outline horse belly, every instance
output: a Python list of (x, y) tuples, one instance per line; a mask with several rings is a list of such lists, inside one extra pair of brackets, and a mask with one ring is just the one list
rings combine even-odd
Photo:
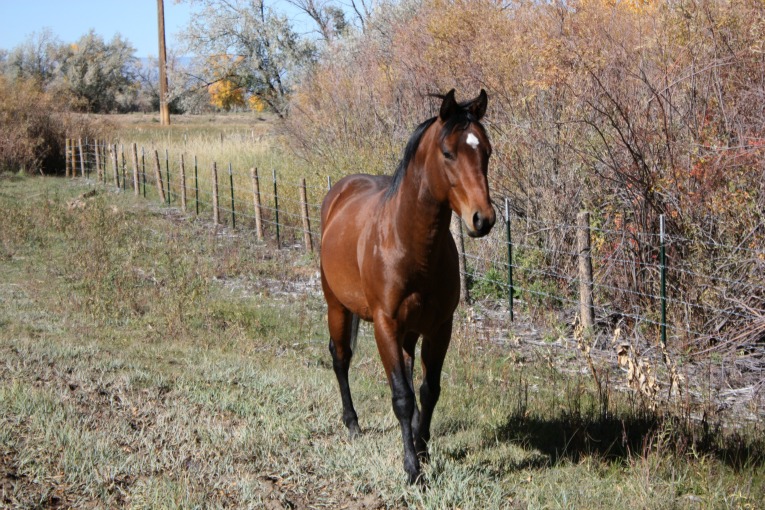
[(322, 242), (321, 269), (325, 287), (325, 294), (329, 291), (344, 307), (368, 321), (369, 307), (363, 292), (356, 255), (355, 244), (346, 244), (339, 240), (331, 240), (326, 243)]
[(374, 209), (386, 181), (376, 177), (366, 176), (354, 176), (339, 181), (327, 197), (323, 206), (323, 215), (321, 254), (321, 269), (325, 287), (325, 295), (328, 290), (344, 307), (366, 320), (371, 320), (370, 306), (364, 293), (359, 265), (359, 253), (361, 238), (370, 221), (375, 221)]

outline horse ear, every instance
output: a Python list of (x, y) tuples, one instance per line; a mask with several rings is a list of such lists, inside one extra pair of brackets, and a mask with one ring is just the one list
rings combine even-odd
[(478, 120), (482, 119), (486, 112), (488, 99), (487, 94), (484, 89), (481, 89), (479, 96), (470, 103), (469, 108), (470, 113)]
[(444, 97), (440, 110), (439, 115), (442, 121), (446, 121), (458, 107), (458, 105), (455, 99), (455, 89), (451, 89)]

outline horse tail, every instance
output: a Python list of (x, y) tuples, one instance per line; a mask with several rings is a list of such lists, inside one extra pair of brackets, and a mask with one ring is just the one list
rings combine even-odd
[(351, 327), (351, 339), (350, 337), (351, 354), (355, 353), (358, 340), (358, 333), (359, 329), (360, 319), (358, 314), (352, 314), (350, 329)]

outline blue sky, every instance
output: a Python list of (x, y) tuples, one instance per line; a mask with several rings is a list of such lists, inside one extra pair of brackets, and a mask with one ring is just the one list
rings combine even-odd
[[(158, 49), (156, 0), (141, 0), (123, 1), (113, 0), (0, 0), (0, 48), (9, 50), (23, 42), (33, 33), (40, 33), (46, 26), (64, 43), (74, 42), (91, 29), (108, 41), (118, 33), (131, 42), (136, 51), (135, 56), (141, 58), (158, 55)], [(179, 47), (177, 36), (187, 25), (193, 9), (186, 3), (177, 4), (174, 0), (164, 0), (167, 50)], [(285, 10), (289, 8), (288, 4), (279, 1), (266, 3), (277, 10)]]
[[(0, 48), (8, 50), (23, 42), (33, 33), (40, 33), (46, 26), (63, 42), (74, 42), (92, 28), (107, 41), (118, 33), (131, 42), (136, 51), (136, 56), (140, 58), (158, 55), (157, 16), (157, 0), (139, 0), (127, 1), (105, 0), (0, 0)], [(191, 9), (188, 4), (177, 4), (172, 0), (165, 0), (166, 39), (169, 48), (178, 47), (176, 35), (186, 26), (189, 20)]]

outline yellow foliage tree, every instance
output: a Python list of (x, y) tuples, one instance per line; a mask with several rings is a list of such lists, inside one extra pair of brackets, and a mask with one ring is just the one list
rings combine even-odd
[(251, 95), (248, 100), (248, 104), (250, 109), (257, 112), (262, 112), (266, 109), (266, 104), (259, 96), (255, 95)]
[(227, 79), (223, 79), (211, 84), (208, 88), (208, 92), (210, 96), (210, 103), (214, 106), (229, 111), (232, 107), (245, 105), (244, 90), (236, 85), (233, 81)]

